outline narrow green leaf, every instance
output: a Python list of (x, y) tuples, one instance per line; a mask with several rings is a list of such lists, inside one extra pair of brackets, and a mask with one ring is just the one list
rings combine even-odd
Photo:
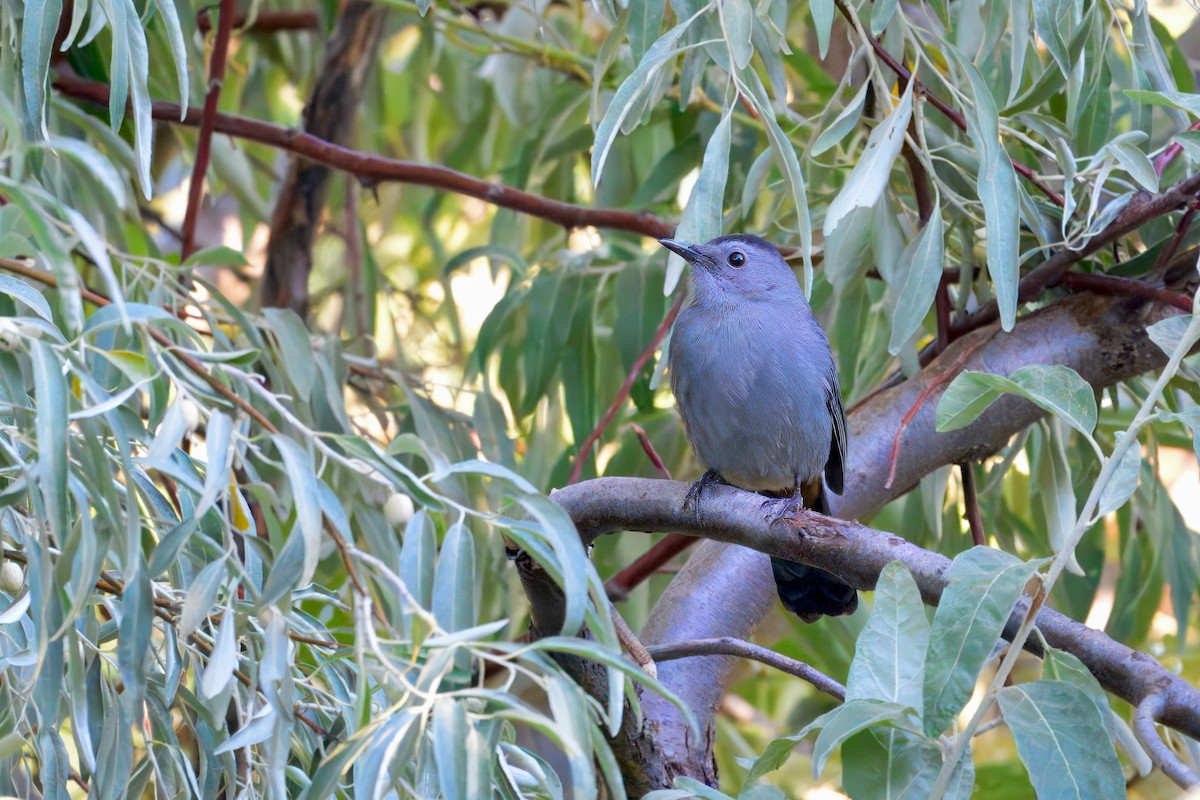
[(955, 557), (947, 576), (948, 582), (935, 613), (926, 659), (924, 694), (924, 730), (930, 737), (940, 734), (970, 698), (979, 674), (1024, 588), (1037, 569), (1039, 562), (1024, 562), (1009, 554), (979, 545)]
[(469, 530), (460, 522), (456, 522), (447, 530), (438, 559), (432, 589), (432, 610), (440, 626), (447, 631), (454, 632), (475, 625), (478, 587), (476, 577), (474, 542)]
[(45, 89), (54, 37), (58, 27), (62, 8), (62, 0), (43, 0), (39, 2), (25, 2), (20, 39), (22, 83), (24, 91), (27, 118), (31, 129), (39, 136), (48, 136), (45, 121)]
[(272, 438), (282, 457), (289, 481), (292, 500), (296, 513), (296, 525), (289, 536), (302, 536), (304, 547), (303, 565), (295, 585), (303, 586), (311, 582), (319, 560), (322, 530), (322, 514), (319, 503), (318, 481), (311, 456), (308, 451), (296, 442), (280, 434), (273, 434)]
[(900, 100), (884, 121), (872, 131), (866, 146), (842, 188), (827, 210), (823, 227), (824, 236), (829, 236), (841, 220), (855, 208), (874, 206), (888, 182), (892, 167), (903, 146), (905, 132), (912, 114), (912, 95), (914, 82), (910, 81)]
[[(1141, 464), (1141, 450), (1138, 442), (1134, 441), (1122, 456), (1101, 493), (1096, 512), (1097, 519), (1120, 508), (1133, 494), (1137, 487)], [(1118, 433), (1118, 442), (1125, 433)]]
[[(811, 152), (812, 156), (819, 156), (841, 141), (846, 135), (856, 127), (860, 119), (866, 96), (871, 84), (869, 80), (864, 80), (859, 90), (833, 121), (818, 137), (814, 143)], [(837, 102), (836, 98), (830, 102)]]
[(466, 743), (469, 726), (465, 711), (457, 701), (449, 698), (442, 698), (435, 703), (432, 716), (431, 735), (441, 794), (448, 800), (467, 800), (470, 796), (467, 791), (467, 752)]
[[(728, 173), (732, 114), (727, 112), (719, 122), (708, 142), (699, 174), (675, 234), (681, 241), (701, 243), (720, 235), (724, 195)], [(673, 252), (669, 254), (664, 287), (664, 296), (673, 293), (686, 265), (681, 257)]]
[(1126, 796), (1124, 776), (1100, 713), (1084, 692), (1073, 684), (1055, 680), (1040, 681), (1001, 688), (997, 696), (1005, 721), (1012, 732), (1020, 755), (1039, 798), (1087, 798), (1091, 800), (1117, 800)]
[(969, 133), (980, 154), (976, 188), (984, 208), (987, 245), (987, 270), (995, 288), (1003, 329), (1008, 332), (1014, 326), (1017, 304), (1020, 241), (1018, 189), (1015, 170), (1000, 141), (998, 111), (988, 85), (976, 67), (955, 51), (951, 51), (970, 81), (975, 102), (966, 115)]
[(904, 272), (896, 302), (891, 335), (888, 350), (893, 355), (899, 354), (900, 350), (919, 329), (935, 298), (943, 270), (944, 254), (944, 230), (939, 201), (935, 201), (932, 214), (925, 226), (906, 248), (900, 259), (900, 267)]
[(814, 29), (817, 37), (819, 57), (823, 60), (827, 54), (833, 22), (835, 9), (834, 0), (810, 0), (810, 9), (813, 17)]
[(754, 13), (748, 0), (720, 0), (721, 17), (725, 37), (732, 55), (735, 66), (740, 70), (746, 68), (753, 56), (754, 51), (751, 39), (753, 27)]
[(280, 351), (279, 363), (287, 374), (293, 385), (300, 400), (307, 402), (317, 377), (317, 371), (312, 344), (308, 330), (298, 315), (290, 309), (274, 308), (265, 308), (261, 310), (268, 323), (268, 328), (278, 343)]
[(39, 340), (34, 339), (29, 342), (37, 404), (35, 429), (37, 437), (37, 478), (51, 531), (58, 541), (65, 541), (69, 535), (67, 484), (68, 460), (67, 446), (68, 412), (67, 388), (61, 364), (53, 350)]

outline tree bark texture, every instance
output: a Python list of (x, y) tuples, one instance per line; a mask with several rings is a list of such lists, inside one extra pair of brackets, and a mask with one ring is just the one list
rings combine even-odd
[[(279, 195), (272, 219), (266, 266), (261, 293), (261, 306), (290, 308), (304, 317), (308, 306), (308, 280), (313, 266), (312, 249), (328, 189), (329, 167), (294, 155)], [(336, 144), (345, 144), (351, 139), (365, 81), (382, 37), (386, 12), (386, 6), (360, 0), (350, 0), (345, 5), (328, 42), (324, 66), (314, 86), (303, 116), (305, 132)]]

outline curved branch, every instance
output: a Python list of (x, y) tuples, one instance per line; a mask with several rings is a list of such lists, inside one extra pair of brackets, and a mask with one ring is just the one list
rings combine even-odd
[(1157, 733), (1155, 725), (1165, 709), (1162, 694), (1152, 692), (1136, 705), (1133, 716), (1133, 729), (1135, 736), (1152, 760), (1169, 778), (1182, 787), (1187, 788), (1200, 784), (1200, 778), (1195, 771), (1183, 763)]
[[(924, 549), (896, 535), (801, 508), (781, 517), (780, 513), (792, 508), (787, 500), (772, 499), (727, 486), (711, 486), (696, 504), (683, 508), (689, 485), (681, 482), (633, 478), (599, 478), (559, 490), (551, 496), (573, 519), (585, 544), (603, 535), (621, 530), (650, 532), (668, 530), (750, 548), (760, 553), (808, 564), (834, 573), (858, 589), (872, 590), (883, 568), (892, 561), (901, 561), (913, 576), (927, 605), (936, 605), (945, 587), (950, 558)], [(1037, 614), (1037, 625), (1047, 643), (1077, 656), (1107, 690), (1136, 706), (1151, 697), (1158, 699), (1151, 709), (1158, 720), (1192, 737), (1200, 737), (1200, 690), (1162, 666), (1159, 662), (1045, 606)], [(1025, 608), (1015, 610), (1004, 634), (1010, 636), (1025, 616)], [(1041, 644), (1029, 641), (1025, 649), (1040, 655)], [(661, 661), (657, 645), (647, 649)]]
[(695, 656), (721, 655), (734, 656), (754, 660), (804, 680), (816, 688), (840, 701), (844, 701), (846, 692), (845, 686), (811, 666), (805, 663), (769, 649), (741, 639), (723, 637), (718, 638), (659, 645), (648, 648), (650, 656), (660, 662)]
[[(367, 184), (392, 181), (421, 185), (477, 198), (491, 204), (531, 215), (571, 228), (591, 226), (631, 232), (654, 238), (673, 236), (675, 224), (648, 212), (590, 207), (554, 200), (482, 179), (439, 165), (422, 164), (378, 155), (338, 145), (293, 129), (240, 116), (218, 113), (214, 119), (214, 131), (272, 146), (354, 175)], [(81, 78), (60, 66), (52, 86), (65, 95), (102, 104), (108, 103), (109, 90), (107, 85)], [(200, 124), (201, 112), (190, 106), (182, 116), (180, 106), (156, 100), (152, 106), (152, 115), (156, 120), (195, 127)]]

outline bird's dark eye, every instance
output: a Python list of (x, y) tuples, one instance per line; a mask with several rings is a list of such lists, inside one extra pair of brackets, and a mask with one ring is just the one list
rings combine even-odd
[(734, 251), (729, 255), (727, 260), (730, 265), (734, 267), (742, 267), (746, 261), (746, 258), (742, 252), (738, 251)]

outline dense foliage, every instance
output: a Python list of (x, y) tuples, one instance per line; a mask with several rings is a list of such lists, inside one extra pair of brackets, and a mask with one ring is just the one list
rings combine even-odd
[[(859, 614), (810, 626), (779, 616), (759, 632), (761, 642), (848, 683), (840, 706), (796, 678), (747, 661), (730, 684), (713, 742), (722, 793), (763, 800), (837, 784), (853, 797), (1024, 796), (1164, 796), (1174, 790), (1130, 731), (1131, 706), (1111, 696), (1072, 653), (1048, 648), (1042, 662), (996, 644), (1023, 592), (1200, 681), (1194, 491), (1195, 366), (1187, 357), (1200, 332), (1188, 313), (1200, 144), (1200, 94), (1174, 37), (1144, 4), (1074, 2), (679, 0), (458, 4), (389, 0), (371, 23), (379, 42), (325, 61), (321, 42), (353, 39), (344, 5), (244, 4), (200, 9), (186, 0), (28, 0), (0, 5), (0, 795), (131, 796), (623, 797), (631, 768), (610, 745), (646, 693), (673, 694), (622, 654), (602, 580), (639, 558), (650, 540), (640, 533), (607, 537), (588, 555), (569, 517), (546, 494), (577, 476), (636, 475), (698, 475), (663, 380), (663, 335), (687, 278), (651, 237), (703, 240), (723, 232), (754, 231), (786, 248), (832, 339), (847, 407), (918, 371), (953, 339), (997, 321), (1005, 332), (1070, 288), (1158, 300), (1150, 334), (1165, 359), (1100, 395), (1068, 367), (1033, 364), (1005, 377), (966, 372), (929, 399), (943, 431), (964, 427), (1004, 393), (1027, 397), (1049, 413), (981, 464), (938, 468), (870, 520), (954, 561), (940, 607), (928, 614), (910, 572), (893, 563)], [(268, 309), (257, 303), (269, 233), (299, 200), (279, 190), (292, 158), (332, 165), (300, 303)], [(315, 83), (358, 80), (365, 88), (343, 148), (321, 149), (292, 136)], [(505, 553), (527, 552), (563, 592), (563, 628), (528, 637), (529, 605)], [(635, 586), (618, 610), (639, 631), (671, 577), (668, 569)], [(578, 656), (607, 669), (609, 692), (593, 697), (573, 679)], [(685, 777), (657, 797), (723, 796)], [(1197, 765), (1197, 742), (1162, 728), (1183, 763)], [(993, 549), (971, 548), (970, 510)], [(198, 109), (218, 89), (218, 119)]]

